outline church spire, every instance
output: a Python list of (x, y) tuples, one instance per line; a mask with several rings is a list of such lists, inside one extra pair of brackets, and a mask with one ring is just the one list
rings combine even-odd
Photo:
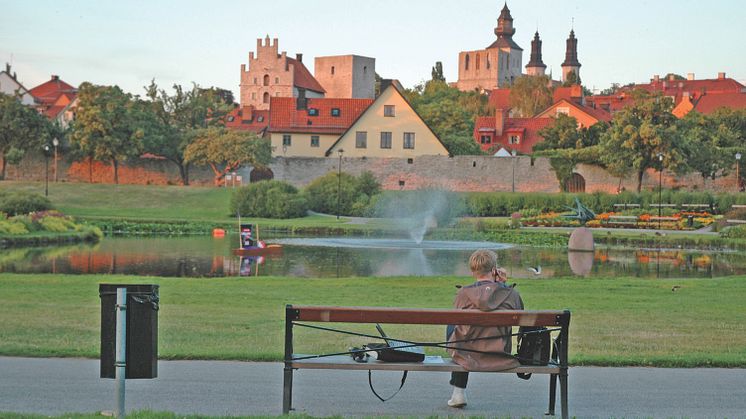
[(538, 29), (535, 34), (534, 38), (531, 43), (531, 54), (529, 63), (526, 66), (527, 74), (532, 76), (539, 75), (545, 75), (545, 71), (546, 67), (542, 60), (542, 42), (539, 36)]
[(497, 40), (486, 48), (508, 48), (520, 51), (522, 50), (515, 42), (512, 38), (516, 31), (513, 25), (513, 19), (508, 8), (507, 3), (505, 3), (503, 8), (497, 21), (497, 26), (494, 30), (495, 35), (497, 36)]
[(574, 29), (572, 29), (566, 43), (566, 57), (562, 65), (563, 80), (567, 80), (570, 73), (574, 71), (576, 79), (579, 83), (580, 78), (579, 74), (579, 70), (581, 66), (580, 62), (578, 61), (577, 50), (577, 39), (575, 38)]

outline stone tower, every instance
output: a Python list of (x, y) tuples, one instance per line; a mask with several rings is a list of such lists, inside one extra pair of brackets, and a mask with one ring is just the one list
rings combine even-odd
[(343, 55), (339, 56), (316, 57), (314, 63), (314, 76), (326, 91), (325, 97), (332, 98), (358, 98), (371, 99), (375, 98), (375, 58), (352, 55)]
[(527, 75), (532, 76), (541, 76), (545, 75), (545, 71), (547, 66), (543, 63), (542, 58), (542, 42), (540, 39), (538, 31), (537, 31), (531, 43), (531, 54), (529, 63), (526, 65), (526, 69)]
[(579, 72), (581, 65), (578, 60), (577, 55), (577, 40), (575, 37), (574, 30), (571, 30), (570, 34), (566, 42), (566, 56), (565, 60), (562, 64), (562, 80), (564, 81), (568, 80), (568, 76), (571, 72), (575, 72), (576, 79), (579, 84), (580, 78), (580, 74)]
[(513, 81), (522, 75), (522, 48), (516, 44), (512, 37), (516, 33), (513, 24), (513, 19), (506, 3), (501, 11), (494, 32), (497, 38), (493, 43), (483, 50), (469, 51), (463, 51), (459, 53), (458, 81), (454, 84), (461, 91), (488, 90), (511, 85)]

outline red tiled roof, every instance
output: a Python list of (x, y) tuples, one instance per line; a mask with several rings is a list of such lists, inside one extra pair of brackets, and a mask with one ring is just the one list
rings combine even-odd
[(500, 109), (507, 110), (511, 109), (510, 92), (510, 88), (504, 88), (502, 89), (494, 89), (489, 92), (488, 102), (490, 106), (496, 109)]
[(245, 106), (243, 107), (237, 107), (228, 114), (225, 119), (225, 127), (231, 129), (252, 131), (261, 135), (268, 126), (270, 110), (257, 110), (252, 107), (254, 106)]
[(591, 106), (578, 105), (578, 108), (585, 112), (591, 116), (599, 121), (609, 122), (612, 120), (612, 116), (610, 112), (608, 112), (603, 109), (590, 107)]
[(74, 97), (77, 93), (77, 89), (55, 76), (53, 76), (50, 80), (29, 90), (29, 92), (37, 99), (37, 101), (44, 105), (50, 106), (63, 94), (70, 94)]
[[(538, 132), (545, 127), (552, 124), (555, 119), (549, 118), (506, 118), (503, 130), (502, 135), (496, 136), (496, 117), (478, 117), (475, 122), (474, 137), (477, 142), (480, 146), (485, 151), (498, 144), (502, 147), (511, 150), (515, 150), (520, 153), (525, 154), (530, 154), (535, 144), (544, 140)], [(519, 144), (508, 144), (510, 134), (519, 134), (521, 139)], [(489, 144), (481, 144), (480, 139), (481, 135), (488, 135), (493, 134), (492, 142)]]
[(49, 119), (53, 119), (57, 117), (61, 111), (62, 112), (67, 106), (68, 105), (56, 105), (48, 108), (43, 111), (43, 114), (49, 118)]
[(562, 99), (578, 102), (583, 98), (582, 87), (579, 85), (571, 85), (573, 86), (564, 87), (560, 86), (555, 88), (553, 94), (553, 101), (556, 102)]
[(708, 94), (701, 96), (694, 106), (694, 110), (703, 114), (709, 114), (714, 112), (718, 109), (723, 107), (735, 109), (739, 109), (746, 108), (746, 93), (721, 93), (717, 94)]
[(326, 92), (317, 80), (313, 76), (303, 63), (295, 59), (287, 57), (288, 65), (293, 65), (294, 69), (294, 85), (298, 87), (317, 92), (322, 93)]
[[(373, 99), (355, 99), (317, 98), (307, 99), (306, 109), (297, 110), (297, 98), (277, 97), (271, 97), (269, 115), (270, 123), (269, 132), (295, 132), (329, 134), (341, 134), (346, 131), (359, 116), (373, 103)], [(340, 110), (339, 117), (331, 116), (331, 111), (335, 108)], [(312, 116), (308, 114), (310, 109), (318, 109), (318, 116)]]

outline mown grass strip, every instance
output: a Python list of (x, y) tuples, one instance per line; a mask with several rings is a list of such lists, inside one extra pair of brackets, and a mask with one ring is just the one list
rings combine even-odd
[[(98, 357), (100, 305), (97, 283), (154, 283), (160, 285), (161, 299), (159, 338), (159, 354), (162, 359), (199, 359), (276, 361), (282, 359), (284, 308), (288, 304), (448, 308), (458, 285), (470, 282), (468, 278), (430, 277), (323, 279), (300, 279), (289, 277), (200, 279), (115, 276), (19, 275), (0, 273), (0, 354), (14, 356), (61, 356)], [(742, 309), (746, 291), (746, 276), (715, 279), (680, 279), (652, 280), (631, 278), (522, 280), (517, 284), (528, 309), (572, 309), (570, 360), (574, 365), (637, 365), (689, 367), (701, 366), (746, 367), (746, 312)], [(299, 331), (298, 352), (336, 351), (366, 342), (356, 337), (336, 336), (310, 331)], [(442, 327), (391, 326), (391, 334), (422, 341), (442, 341)], [(360, 326), (351, 330), (375, 331), (368, 326)]]

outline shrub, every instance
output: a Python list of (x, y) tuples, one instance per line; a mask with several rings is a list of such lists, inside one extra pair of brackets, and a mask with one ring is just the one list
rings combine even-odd
[(65, 217), (51, 216), (47, 216), (39, 219), (39, 223), (43, 230), (51, 232), (62, 232), (75, 231), (79, 229), (77, 225), (69, 219)]
[(263, 180), (238, 189), (232, 196), (230, 205), (231, 213), (249, 217), (272, 218), (296, 218), (305, 216), (308, 208), (307, 202), (295, 187), (285, 182), (274, 180)]
[(736, 225), (738, 226), (727, 227), (720, 233), (722, 237), (734, 239), (746, 239), (746, 225)]
[(8, 220), (0, 220), (0, 234), (15, 235), (20, 235), (27, 234), (30, 232), (23, 223), (17, 220), (10, 219)]
[(311, 210), (322, 213), (333, 214), (339, 213), (343, 215), (356, 216), (363, 216), (370, 215), (371, 199), (380, 193), (380, 185), (370, 172), (365, 172), (358, 177), (345, 173), (338, 174), (330, 173), (315, 180), (304, 190), (304, 195)]
[(0, 192), (0, 211), (11, 216), (16, 215), (22, 215), (37, 211), (45, 211), (52, 208), (51, 202), (45, 197), (35, 193), (16, 191), (11, 192)]

